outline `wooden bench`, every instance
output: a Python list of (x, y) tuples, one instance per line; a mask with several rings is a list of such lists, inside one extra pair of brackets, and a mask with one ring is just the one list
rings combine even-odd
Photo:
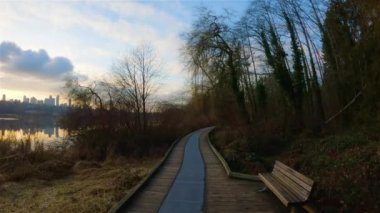
[(287, 207), (291, 205), (294, 207), (295, 204), (301, 204), (305, 203), (308, 199), (311, 193), (313, 187), (314, 181), (300, 173), (287, 166), (279, 161), (276, 161), (272, 172), (270, 173), (260, 173), (258, 176), (264, 183), (280, 200), (283, 204)]

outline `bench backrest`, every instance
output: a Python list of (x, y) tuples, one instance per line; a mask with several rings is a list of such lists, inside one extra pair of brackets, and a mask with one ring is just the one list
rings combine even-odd
[(281, 182), (289, 188), (300, 197), (305, 201), (307, 200), (311, 192), (314, 182), (314, 181), (300, 173), (287, 166), (279, 161), (276, 161), (273, 169), (272, 174), (278, 178)]

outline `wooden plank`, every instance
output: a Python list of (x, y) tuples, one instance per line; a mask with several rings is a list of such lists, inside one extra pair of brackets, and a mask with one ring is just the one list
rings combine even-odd
[(276, 171), (283, 174), (284, 175), (289, 178), (294, 182), (303, 188), (308, 191), (311, 191), (312, 187), (312, 186), (309, 185), (296, 177), (292, 175), (293, 174), (287, 171), (289, 170), (284, 170), (283, 168), (276, 166), (278, 167), (274, 167), (274, 171)]
[(288, 172), (299, 179), (300, 180), (305, 183), (309, 186), (312, 186), (314, 183), (314, 181), (306, 176), (302, 174), (291, 168), (279, 161), (276, 161), (275, 163), (275, 167), (276, 165), (280, 167), (284, 170)]
[(180, 167), (182, 161), (184, 149), (187, 140), (190, 135), (187, 135), (175, 146), (165, 162), (160, 168), (155, 175), (146, 185), (142, 190), (138, 191), (133, 199), (131, 199), (123, 209), (120, 209), (116, 212), (135, 212), (133, 211), (142, 212), (157, 212), (160, 206), (162, 201), (165, 197)]
[(300, 199), (306, 201), (308, 198), (310, 194), (310, 192), (299, 185), (291, 179), (289, 178), (285, 175), (278, 171), (279, 170), (274, 169), (272, 172), (273, 175), (276, 176), (277, 179), (289, 188), (289, 190), (293, 191)]
[(211, 149), (208, 143), (208, 138), (206, 134), (201, 137), (201, 150), (206, 166), (206, 188), (205, 193), (208, 195), (204, 205), (205, 207), (204, 211), (210, 213), (227, 213), (238, 212), (242, 213), (247, 212), (286, 212), (285, 208), (277, 198), (271, 193), (262, 193), (258, 191), (265, 185), (260, 181), (252, 181), (233, 178), (228, 177), (221, 163)]
[(286, 188), (286, 191), (291, 194), (295, 196), (297, 198), (296, 202), (304, 202), (305, 200), (304, 196), (300, 194), (297, 192), (296, 192), (291, 188), (286, 185), (284, 185), (282, 181), (275, 176), (274, 177), (276, 180), (281, 186), (281, 187)]
[(280, 184), (279, 184), (273, 176), (269, 173), (260, 173), (259, 176), (260, 178), (265, 184), (280, 200), (286, 207), (287, 205), (288, 207), (289, 203), (293, 203), (298, 202), (299, 198), (295, 195), (290, 192)]
[(275, 187), (271, 184), (265, 176), (265, 175), (269, 173), (261, 173), (258, 175), (259, 177), (268, 188), (276, 195), (285, 206), (288, 206), (289, 202), (289, 200), (287, 198), (283, 196), (283, 194), (278, 192)]
[(270, 179), (275, 186), (276, 188), (277, 186), (279, 191), (284, 193), (286, 195), (284, 196), (289, 196), (291, 199), (289, 203), (296, 203), (303, 202), (303, 198), (300, 197), (295, 193), (291, 190), (279, 180), (278, 180), (276, 176), (272, 176), (274, 175), (272, 173), (271, 175), (267, 177)]
[[(206, 195), (204, 206), (204, 211), (209, 212), (227, 213), (232, 212), (285, 212), (285, 209), (272, 193), (261, 193), (257, 191), (264, 186), (261, 182), (254, 182), (246, 180), (241, 180), (228, 178), (222, 165), (210, 148), (208, 144), (208, 135), (206, 133), (201, 136), (200, 148), (206, 167), (206, 187), (205, 191)], [(170, 187), (175, 177), (182, 162), (184, 146), (184, 138), (173, 150), (165, 163), (156, 174), (154, 178), (150, 180), (138, 194), (130, 201), (128, 206), (120, 212), (157, 212), (161, 203)], [(238, 173), (237, 176), (246, 179), (255, 179)]]

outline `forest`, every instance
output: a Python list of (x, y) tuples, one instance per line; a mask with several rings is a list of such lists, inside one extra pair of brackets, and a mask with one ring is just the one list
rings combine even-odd
[(237, 21), (233, 21), (230, 14), (215, 14), (212, 10), (202, 9), (190, 32), (184, 34), (186, 46), (182, 49), (188, 63), (188, 69), (192, 76), (192, 95), (189, 104), (196, 115), (201, 114), (218, 126), (213, 136), (213, 140), (232, 166), (239, 171), (255, 173), (262, 171), (267, 165), (273, 165), (274, 159), (280, 159), (292, 166), (299, 169), (317, 180), (318, 186), (313, 195), (317, 205), (326, 211), (372, 212), (379, 208), (379, 180), (380, 174), (379, 159), (379, 130), (380, 79), (378, 54), (380, 50), (380, 6), (376, 0), (342, 0), (320, 1), (278, 0), (274, 1), (253, 1), (245, 13)]

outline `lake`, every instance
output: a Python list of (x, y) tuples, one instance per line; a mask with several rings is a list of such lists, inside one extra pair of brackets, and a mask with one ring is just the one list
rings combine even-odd
[(33, 142), (37, 142), (36, 141), (45, 143), (60, 142), (64, 140), (69, 135), (67, 130), (60, 127), (54, 119), (50, 118), (29, 118), (25, 119), (14, 117), (0, 117), (0, 139), (5, 139), (9, 138), (11, 139), (22, 140), (29, 139)]

